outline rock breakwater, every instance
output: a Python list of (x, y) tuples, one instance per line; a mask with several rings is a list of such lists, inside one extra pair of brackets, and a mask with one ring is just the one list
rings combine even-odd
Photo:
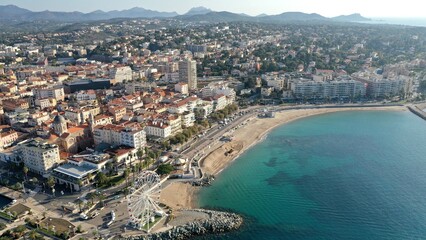
[(232, 213), (215, 211), (200, 209), (195, 209), (190, 211), (208, 214), (208, 218), (194, 221), (181, 226), (177, 226), (170, 229), (166, 231), (145, 235), (129, 237), (128, 240), (154, 240), (175, 239), (179, 240), (188, 239), (195, 236), (210, 234), (223, 233), (232, 231), (237, 229), (241, 226), (243, 222), (243, 218), (236, 214)]

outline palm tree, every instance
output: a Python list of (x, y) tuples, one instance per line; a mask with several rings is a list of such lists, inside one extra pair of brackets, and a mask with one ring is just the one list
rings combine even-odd
[(105, 199), (105, 195), (103, 194), (97, 194), (97, 197), (102, 206), (104, 205), (103, 199), (104, 200)]
[(114, 156), (113, 159), (113, 164), (116, 174), (118, 171), (118, 166), (119, 160), (117, 156)]
[[(142, 148), (140, 148), (136, 151), (138, 152), (136, 153), (140, 162), (141, 166), (142, 164), (143, 151)], [(147, 152), (147, 148), (145, 148), (145, 152)]]
[(31, 230), (29, 234), (29, 238), (32, 240), (38, 239), (38, 235), (36, 231), (35, 230)]
[(79, 200), (78, 198), (77, 203), (79, 207), (79, 212), (81, 213), (82, 212), (82, 208), (83, 202), (80, 198)]
[(23, 169), (23, 171), (25, 175), (25, 180), (27, 180), (27, 175), (29, 170), (28, 167), (24, 166)]
[(128, 168), (126, 168), (123, 174), (123, 175), (126, 180), (126, 188), (128, 185), (128, 178), (130, 174), (130, 169)]

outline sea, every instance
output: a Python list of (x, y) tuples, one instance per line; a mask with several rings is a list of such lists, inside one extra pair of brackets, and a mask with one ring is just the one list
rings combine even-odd
[(325, 114), (302, 119), (277, 128), (262, 141), (244, 153), (219, 175), (210, 187), (203, 188), (199, 194), (199, 207), (231, 211), (241, 214), (245, 219), (244, 225), (240, 230), (227, 234), (205, 236), (198, 239), (287, 239), (292, 240), (343, 239), (347, 240), (386, 239), (426, 239), (426, 121), (407, 111), (356, 111)]
[(426, 18), (372, 18), (372, 20), (370, 21), (363, 21), (359, 23), (376, 24), (395, 25), (413, 26), (418, 27), (426, 27)]

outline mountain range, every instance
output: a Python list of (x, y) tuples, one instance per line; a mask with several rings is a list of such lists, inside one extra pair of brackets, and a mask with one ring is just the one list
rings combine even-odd
[(0, 6), (0, 21), (4, 23), (11, 22), (9, 23), (36, 21), (40, 20), (45, 21), (70, 22), (79, 22), (99, 20), (107, 20), (117, 18), (174, 18), (186, 21), (224, 22), (239, 21), (264, 22), (320, 21), (337, 21), (344, 22), (369, 21), (370, 19), (362, 17), (359, 13), (345, 16), (340, 16), (333, 18), (328, 18), (315, 13), (309, 14), (298, 12), (287, 12), (276, 15), (269, 15), (263, 14), (256, 16), (250, 16), (246, 14), (240, 14), (223, 11), (217, 12), (207, 8), (201, 7), (192, 8), (187, 13), (180, 15), (175, 12), (161, 12), (137, 7), (126, 10), (105, 12), (100, 10), (88, 13), (76, 12), (61, 12), (49, 11), (35, 12), (12, 5)]

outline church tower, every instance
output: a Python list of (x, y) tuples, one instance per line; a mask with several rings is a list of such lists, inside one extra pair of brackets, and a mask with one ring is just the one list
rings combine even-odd
[(54, 119), (53, 124), (53, 128), (55, 133), (59, 136), (63, 135), (62, 134), (67, 132), (67, 125), (66, 121), (64, 117), (60, 115), (57, 115)]

